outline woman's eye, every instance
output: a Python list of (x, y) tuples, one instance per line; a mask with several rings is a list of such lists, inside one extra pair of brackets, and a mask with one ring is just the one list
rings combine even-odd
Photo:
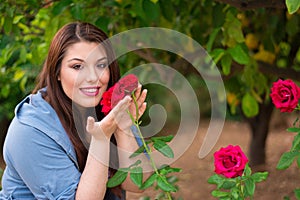
[(98, 66), (96, 67), (100, 68), (104, 68), (108, 65), (105, 63), (100, 63), (96, 65)]
[(76, 64), (72, 66), (72, 68), (77, 70), (82, 68), (84, 66), (81, 64)]

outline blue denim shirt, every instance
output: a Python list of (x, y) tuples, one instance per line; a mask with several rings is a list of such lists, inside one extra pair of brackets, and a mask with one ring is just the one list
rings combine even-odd
[[(75, 194), (81, 175), (78, 166), (76, 155), (73, 147), (55, 111), (42, 97), (39, 91), (37, 94), (30, 95), (23, 100), (15, 109), (15, 116), (9, 128), (5, 141), (3, 149), (3, 154), (6, 165), (2, 179), (2, 190), (0, 193), (0, 199), (49, 199), (53, 200), (68, 199), (75, 199)], [(117, 198), (107, 190), (108, 199), (116, 200)]]

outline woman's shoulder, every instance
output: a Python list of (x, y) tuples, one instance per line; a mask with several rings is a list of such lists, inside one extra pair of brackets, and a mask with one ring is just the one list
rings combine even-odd
[(15, 109), (15, 116), (12, 121), (9, 127), (5, 141), (7, 146), (13, 146), (17, 145), (23, 146), (27, 144), (37, 145), (38, 144), (59, 145), (65, 151), (69, 153), (72, 157), (76, 157), (73, 146), (60, 121), (56, 113), (48, 103), (42, 98), (40, 93), (27, 96)]

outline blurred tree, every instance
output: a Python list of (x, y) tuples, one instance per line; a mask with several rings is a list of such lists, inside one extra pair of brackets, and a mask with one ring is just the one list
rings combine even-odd
[[(267, 137), (270, 118), (273, 109), (269, 96), (269, 90), (272, 82), (278, 78), (289, 78), (300, 81), (299, 71), (300, 67), (300, 14), (298, 10), (300, 1), (246, 0), (233, 1), (229, 0), (212, 1), (208, 0), (191, 1), (187, 0), (104, 0), (100, 2), (96, 0), (43, 0), (6, 0), (0, 4), (0, 42), (0, 106), (1, 136), (5, 136), (7, 125), (12, 116), (15, 105), (33, 88), (35, 78), (43, 63), (51, 39), (54, 34), (61, 26), (70, 21), (79, 20), (90, 22), (101, 28), (111, 36), (117, 33), (134, 28), (151, 26), (169, 28), (183, 33), (191, 37), (204, 47), (218, 66), (224, 79), (227, 95), (227, 100), (230, 113), (237, 115), (243, 115), (250, 126), (252, 133), (252, 139), (250, 147), (250, 157), (253, 165), (263, 164), (265, 160), (265, 142)], [(166, 64), (180, 71), (187, 77), (197, 74), (193, 68), (179, 56), (155, 50), (143, 49), (124, 56), (120, 59), (121, 66), (134, 66), (148, 61)], [(203, 84), (199, 78), (198, 84)], [(172, 75), (165, 78), (172, 79)]]

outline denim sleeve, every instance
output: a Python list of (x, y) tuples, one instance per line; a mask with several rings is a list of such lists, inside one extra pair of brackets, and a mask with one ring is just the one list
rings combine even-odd
[[(4, 150), (7, 167), (10, 169), (11, 177), (22, 181), (29, 189), (36, 199), (53, 199), (57, 200), (62, 199), (75, 199), (75, 195), (78, 183), (81, 175), (73, 160), (69, 157), (67, 153), (55, 140), (44, 133), (30, 126), (22, 126), (22, 129), (15, 129), (7, 136)], [(12, 181), (6, 185), (12, 186), (14, 183)], [(15, 190), (17, 196), (21, 195)]]

